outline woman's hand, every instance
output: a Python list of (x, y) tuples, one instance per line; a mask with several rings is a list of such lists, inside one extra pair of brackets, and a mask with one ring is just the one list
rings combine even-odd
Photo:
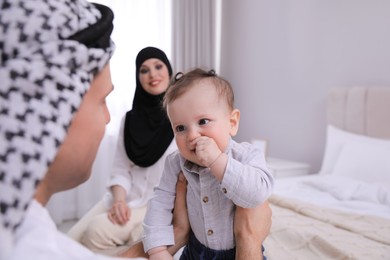
[(122, 201), (115, 201), (111, 208), (108, 212), (108, 217), (111, 222), (115, 224), (122, 225), (126, 224), (130, 219), (131, 214), (131, 210), (130, 209), (125, 201), (121, 200)]
[(110, 187), (114, 200), (114, 202), (107, 214), (110, 221), (115, 224), (122, 225), (126, 224), (129, 220), (131, 215), (131, 211), (126, 202), (126, 191), (122, 186), (118, 185), (114, 185)]

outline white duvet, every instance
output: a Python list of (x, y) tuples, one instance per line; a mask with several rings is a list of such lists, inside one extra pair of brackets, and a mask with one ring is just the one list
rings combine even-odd
[(386, 183), (367, 183), (347, 177), (335, 175), (311, 175), (288, 178), (276, 179), (274, 193), (278, 195), (301, 200), (326, 207), (329, 207), (352, 212), (364, 215), (371, 215), (378, 216), (390, 219), (390, 184)]

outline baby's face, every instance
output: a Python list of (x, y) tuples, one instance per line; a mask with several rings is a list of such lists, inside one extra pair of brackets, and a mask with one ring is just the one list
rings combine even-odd
[(231, 136), (235, 135), (237, 131), (235, 122), (231, 119), (232, 112), (227, 103), (225, 98), (219, 97), (215, 87), (209, 80), (202, 80), (194, 85), (185, 93), (171, 103), (167, 105), (167, 111), (173, 130), (178, 148), (183, 157), (197, 164), (202, 165), (197, 159), (195, 152), (196, 142), (199, 137), (205, 136), (213, 139), (221, 151), (225, 151), (228, 145)]

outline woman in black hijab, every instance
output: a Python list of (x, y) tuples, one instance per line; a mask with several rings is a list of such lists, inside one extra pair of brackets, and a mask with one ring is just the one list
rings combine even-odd
[[(142, 66), (144, 62), (150, 59), (156, 59), (155, 69), (162, 72), (164, 69), (161, 62), (165, 65), (171, 78), (172, 74), (172, 68), (164, 52), (154, 47), (147, 47), (140, 51), (136, 60), (136, 88), (132, 110), (127, 112), (126, 117), (124, 131), (124, 142), (127, 155), (135, 164), (143, 167), (147, 167), (153, 165), (163, 155), (173, 138), (173, 132), (168, 118), (167, 118), (165, 110), (162, 109), (161, 104), (167, 86), (164, 78), (157, 82), (151, 75), (150, 69)], [(140, 79), (142, 79), (144, 84), (141, 84)], [(159, 85), (156, 83), (162, 83), (165, 85)], [(152, 66), (154, 65), (152, 60)]]
[(169, 86), (172, 70), (169, 60), (163, 51), (154, 47), (146, 47), (139, 52), (136, 59), (136, 87), (132, 109), (126, 113), (122, 120), (117, 147), (110, 179), (107, 186), (109, 190), (101, 201), (76, 224), (68, 233), (72, 237), (95, 251), (111, 254), (118, 254), (139, 239), (142, 234), (142, 223), (146, 210), (146, 204), (153, 194), (153, 188), (159, 183), (166, 156), (178, 148), (173, 140), (173, 133), (169, 120), (161, 103), (166, 90)]

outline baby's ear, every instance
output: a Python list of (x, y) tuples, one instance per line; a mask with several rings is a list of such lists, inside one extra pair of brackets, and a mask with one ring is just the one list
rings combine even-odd
[(239, 128), (240, 112), (238, 109), (234, 109), (231, 113), (230, 118), (230, 126), (231, 124), (230, 134), (231, 136), (235, 136), (237, 133)]

